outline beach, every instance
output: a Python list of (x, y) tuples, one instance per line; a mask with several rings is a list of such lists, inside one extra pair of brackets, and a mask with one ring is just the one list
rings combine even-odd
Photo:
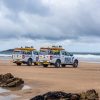
[[(77, 93), (85, 91), (91, 89), (95, 89), (99, 94), (100, 96), (100, 64), (98, 63), (94, 63), (80, 62), (78, 68), (73, 68), (70, 66), (66, 66), (66, 68), (55, 68), (52, 66), (47, 67), (49, 68), (44, 68), (41, 66), (28, 66), (24, 65), (20, 66), (16, 66), (16, 64), (13, 64), (11, 60), (5, 60), (1, 61), (0, 59), (0, 74), (11, 73), (15, 76), (18, 77), (22, 78), (25, 82), (25, 86), (27, 86), (23, 89), (13, 89), (8, 92), (6, 92), (0, 93), (0, 98), (4, 98), (0, 100), (28, 100), (33, 97), (37, 95), (45, 93), (49, 91), (62, 91), (66, 92)], [(11, 95), (12, 99), (9, 97), (9, 99), (7, 99), (5, 98)], [(13, 97), (12, 95), (14, 95), (14, 99)]]

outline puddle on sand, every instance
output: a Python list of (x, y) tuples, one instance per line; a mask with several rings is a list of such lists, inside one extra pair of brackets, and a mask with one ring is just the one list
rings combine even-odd
[[(0, 93), (8, 92), (21, 90), (31, 89), (31, 87), (27, 85), (20, 85), (22, 86), (11, 88), (0, 88)], [(1, 99), (0, 98), (0, 100), (1, 100)]]
[(13, 95), (12, 93), (11, 95), (5, 96), (0, 96), (0, 100), (12, 100), (17, 98), (21, 96)]
[(22, 90), (31, 89), (31, 87), (27, 85), (24, 85), (22, 89)]
[[(3, 88), (0, 88), (0, 93), (9, 92), (11, 91)], [(0, 100), (1, 100), (1, 99), (0, 98)]]
[[(28, 85), (21, 85), (21, 86), (13, 88), (1, 88), (0, 86), (0, 94), (9, 92), (13, 91), (24, 90), (30, 89), (32, 88)], [(13, 95), (12, 93), (11, 95), (7, 95), (7, 96), (0, 95), (0, 100), (12, 100), (17, 98), (21, 96)]]

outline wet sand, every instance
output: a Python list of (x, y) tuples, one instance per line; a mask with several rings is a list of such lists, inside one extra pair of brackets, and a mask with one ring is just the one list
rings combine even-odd
[[(70, 92), (72, 93), (85, 91), (89, 89), (96, 89), (100, 96), (100, 64), (90, 63), (83, 62), (79, 63), (79, 67), (77, 68), (73, 68), (70, 66), (66, 66), (66, 68), (54, 68), (53, 66), (49, 66), (49, 68), (44, 68), (41, 66), (34, 66), (34, 65), (30, 67), (30, 66), (23, 65), (21, 66), (17, 66), (10, 61), (0, 61), (0, 74), (11, 73), (15, 76), (18, 77), (23, 78), (25, 82), (26, 88), (24, 89), (13, 89), (8, 92), (0, 93), (0, 96), (4, 96), (5, 97), (11, 95), (17, 95), (14, 97), (18, 96), (19, 97), (13, 100), (28, 100), (34, 96), (40, 94), (42, 94), (49, 91), (57, 91), (62, 90), (60, 91)], [(5, 100), (9, 100), (7, 99), (2, 99)], [(13, 99), (8, 99), (11, 100)], [(1, 98), (0, 100), (2, 100)]]

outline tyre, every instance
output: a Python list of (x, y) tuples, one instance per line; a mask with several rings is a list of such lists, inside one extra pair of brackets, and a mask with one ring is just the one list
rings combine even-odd
[(32, 59), (29, 59), (27, 63), (28, 66), (32, 66)]
[(73, 64), (73, 67), (76, 68), (78, 67), (78, 60), (75, 60)]
[(45, 68), (49, 66), (47, 64), (43, 64), (43, 68), (44, 66)]
[(61, 61), (59, 60), (57, 60), (55, 64), (55, 67), (58, 68), (61, 66)]
[(63, 69), (65, 67), (67, 66), (64, 64), (62, 64)]
[(21, 66), (21, 63), (17, 63), (16, 62), (17, 66)]

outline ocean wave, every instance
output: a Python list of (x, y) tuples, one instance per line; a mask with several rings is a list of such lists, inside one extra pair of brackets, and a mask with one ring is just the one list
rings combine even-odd
[(80, 54), (76, 55), (75, 53), (75, 57), (79, 59), (79, 61), (91, 62), (100, 63), (100, 55), (91, 55), (93, 54), (81, 55), (82, 54), (78, 55)]
[(0, 57), (11, 57), (13, 55), (9, 54), (0, 54)]
[(95, 55), (89, 54), (85, 55), (77, 54), (76, 56), (76, 54), (73, 56), (80, 58), (99, 58), (100, 60), (100, 55)]

